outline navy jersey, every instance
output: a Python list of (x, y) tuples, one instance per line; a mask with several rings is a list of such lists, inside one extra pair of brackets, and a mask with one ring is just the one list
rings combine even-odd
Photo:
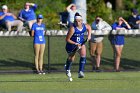
[[(84, 42), (84, 34), (86, 31), (87, 30), (85, 24), (83, 24), (82, 27), (82, 29), (78, 29), (75, 25), (73, 25), (74, 29), (74, 32), (71, 38), (70, 39), (75, 42), (80, 44)], [(76, 45), (72, 44), (71, 44), (67, 42), (66, 46), (66, 50), (68, 53), (72, 51), (74, 49)]]

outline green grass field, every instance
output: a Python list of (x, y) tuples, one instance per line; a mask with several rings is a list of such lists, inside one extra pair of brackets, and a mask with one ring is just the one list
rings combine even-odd
[(140, 93), (140, 72), (106, 72), (102, 73), (89, 72), (85, 72), (86, 77), (82, 79), (77, 78), (77, 73), (72, 73), (73, 79), (72, 83), (68, 81), (66, 75), (65, 77), (65, 73), (52, 73), (44, 75), (30, 74), (1, 74), (0, 77), (0, 93)]
[[(0, 37), (0, 44), (1, 42), (0, 49), (0, 70), (32, 70), (34, 67), (34, 59), (33, 44), (32, 42), (33, 38), (31, 37)], [(140, 48), (139, 46), (140, 42), (139, 37), (127, 37), (126, 39), (126, 43), (123, 50), (121, 62), (121, 66), (120, 66), (122, 70), (140, 70), (140, 56), (139, 58), (140, 52)], [(63, 36), (52, 36), (54, 37), (50, 37), (50, 58), (51, 68), (50, 66), (51, 71), (64, 71), (64, 66), (67, 56), (67, 54), (65, 50), (65, 37)], [(104, 42), (104, 46), (101, 63), (101, 68), (104, 70), (112, 70), (113, 68), (114, 63), (113, 60), (113, 55), (111, 46), (107, 38), (105, 38), (103, 42)], [(46, 45), (46, 48), (44, 56), (44, 69), (48, 70), (48, 42)], [(87, 42), (87, 63), (85, 67), (85, 70), (91, 70), (92, 68), (88, 49), (89, 47)], [(77, 72), (79, 60), (79, 55), (77, 55), (76, 58), (75, 62), (73, 63), (72, 70)], [(46, 40), (48, 40), (47, 38), (46, 36)]]
[[(17, 74), (1, 73), (0, 76), (0, 93), (126, 93), (140, 93), (140, 72), (106, 72), (97, 73), (95, 72), (85, 72), (86, 77), (83, 79), (79, 79), (77, 78), (78, 76), (76, 72), (74, 72), (78, 70), (78, 61), (79, 57), (77, 54), (75, 62), (72, 66), (72, 70), (73, 80), (72, 82), (68, 82), (66, 75), (65, 77), (64, 68), (65, 61), (67, 57), (67, 55), (65, 49), (65, 42), (64, 38), (66, 38), (62, 36), (60, 37), (51, 37), (50, 40), (50, 58), (51, 68), (50, 66), (51, 71), (59, 72), (59, 73), (55, 73), (51, 72), (50, 74), (43, 75), (31, 74), (33, 73)], [(31, 37), (0, 37), (0, 43), (1, 41), (0, 50), (0, 72), (3, 71), (10, 71), (15, 70), (13, 71), (32, 70), (34, 67), (34, 57), (32, 41), (34, 39)], [(130, 37), (126, 38), (126, 44), (122, 55), (121, 64), (121, 69), (124, 70), (140, 70), (140, 57), (139, 44), (140, 42), (139, 37)], [(113, 64), (112, 49), (109, 42), (108, 41), (106, 37), (104, 40), (104, 48), (102, 56), (101, 68), (108, 71), (113, 69)], [(47, 72), (48, 66), (48, 45), (47, 43), (44, 58), (44, 68)], [(92, 68), (90, 61), (90, 58), (88, 48), (88, 42), (87, 44), (87, 63), (85, 66), (85, 70), (91, 70)]]

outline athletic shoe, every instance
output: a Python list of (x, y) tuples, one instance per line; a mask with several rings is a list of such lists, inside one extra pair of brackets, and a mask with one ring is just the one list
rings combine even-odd
[(78, 78), (84, 78), (85, 76), (83, 72), (81, 70), (78, 75)]
[(68, 77), (69, 82), (70, 81), (73, 81), (72, 77)]
[(100, 67), (96, 67), (96, 72), (101, 72), (101, 71)]
[(73, 81), (72, 77), (70, 76), (72, 76), (70, 70), (66, 70), (66, 74), (68, 78), (69, 81)]
[(115, 72), (122, 72), (119, 70), (115, 70)]
[(43, 74), (39, 71), (37, 71), (37, 74)]
[(69, 77), (71, 77), (71, 73), (70, 70), (66, 70), (66, 75)]
[(44, 71), (40, 71), (41, 73), (41, 74), (45, 75), (45, 72)]

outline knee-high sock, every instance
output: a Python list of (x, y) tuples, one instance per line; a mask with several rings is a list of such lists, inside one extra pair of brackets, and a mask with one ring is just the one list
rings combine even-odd
[(72, 61), (68, 59), (67, 59), (66, 64), (66, 68), (64, 69), (69, 70), (70, 70), (72, 63)]
[(86, 62), (86, 57), (82, 57), (80, 58), (79, 67), (79, 72), (82, 71), (84, 71), (84, 66)]

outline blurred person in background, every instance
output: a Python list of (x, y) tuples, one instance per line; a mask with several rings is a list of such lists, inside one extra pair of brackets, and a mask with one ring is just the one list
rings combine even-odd
[(128, 18), (128, 22), (132, 29), (140, 29), (140, 15), (138, 15), (138, 11), (136, 9), (132, 9), (131, 12), (132, 15)]
[(106, 31), (110, 32), (110, 30), (112, 30), (111, 26), (100, 17), (98, 15), (95, 19), (94, 23), (93, 21), (91, 28), (92, 26), (92, 30), (100, 31), (99, 30), (102, 32), (102, 35), (97, 35), (91, 34), (91, 39), (89, 45), (90, 43), (90, 53), (93, 66), (93, 70), (100, 71), (101, 71), (100, 68), (101, 56), (103, 48), (103, 42), (102, 42), (104, 37), (103, 32), (104, 31)]
[(24, 6), (24, 9), (21, 10), (19, 14), (19, 19), (23, 22), (25, 22), (23, 23), (29, 27), (29, 29), (31, 29), (31, 28), (34, 22), (35, 24), (36, 20), (36, 16), (35, 11), (37, 7), (37, 5), (33, 3), (26, 2)]
[[(119, 34), (115, 34), (117, 35), (111, 35), (109, 39), (111, 43), (113, 49), (114, 55), (115, 70), (117, 72), (121, 71), (120, 70), (119, 65), (120, 67), (120, 63), (123, 47), (125, 43), (124, 36), (125, 35)], [(124, 30), (123, 31), (127, 29), (131, 29), (130, 25), (128, 23), (124, 18), (120, 17), (118, 18), (118, 22), (113, 23), (112, 28), (112, 29), (116, 31), (120, 30)]]
[(13, 13), (9, 12), (9, 10), (7, 6), (8, 5), (3, 5), (2, 7), (2, 11), (0, 13), (0, 21), (2, 26), (5, 27), (7, 27), (5, 28), (9, 31), (11, 31), (11, 27), (16, 26), (17, 28), (18, 33), (19, 32), (22, 31), (23, 26), (23, 22), (19, 20), (17, 20), (17, 18)]
[(42, 23), (43, 19), (43, 17), (40, 13), (37, 17), (37, 22), (33, 24), (32, 28), (31, 31), (32, 29), (31, 36), (35, 37), (34, 38), (34, 42), (33, 40), (34, 46), (35, 60), (35, 65), (37, 73), (38, 74), (45, 74), (45, 72), (43, 70), (43, 59), (45, 48), (46, 41), (44, 35), (44, 34), (46, 30), (45, 24)]
[(78, 12), (77, 8), (75, 4), (71, 4), (66, 7), (68, 8), (66, 8), (69, 14), (68, 17), (68, 26), (72, 25), (74, 22), (74, 17), (77, 12)]

